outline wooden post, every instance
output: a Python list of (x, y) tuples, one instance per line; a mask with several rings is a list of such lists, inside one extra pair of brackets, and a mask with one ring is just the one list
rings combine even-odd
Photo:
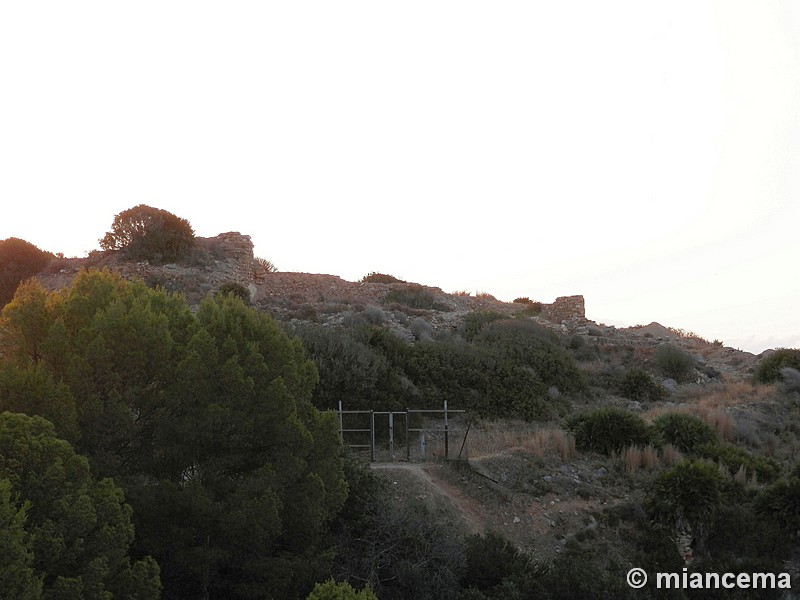
[(462, 442), (461, 448), (459, 452), (458, 459), (460, 460), (466, 444), (468, 435), (471, 427), (472, 421), (469, 421), (467, 429), (465, 433), (464, 438)]

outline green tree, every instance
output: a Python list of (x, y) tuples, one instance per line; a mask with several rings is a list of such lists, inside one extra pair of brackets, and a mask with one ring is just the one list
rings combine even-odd
[(335, 418), (317, 412), (310, 400), (318, 377), (299, 340), (288, 338), (270, 316), (252, 310), (231, 294), (205, 300), (194, 315), (183, 298), (127, 281), (105, 271), (80, 272), (70, 288), (54, 294), (32, 289), (16, 298), (3, 312), (0, 343), (12, 368), (26, 372), (43, 371), (68, 388), (76, 408), (79, 430), (78, 449), (88, 457), (96, 474), (118, 480), (134, 510), (137, 555), (154, 555), (162, 566), (165, 598), (263, 598), (265, 588), (279, 598), (303, 598), (314, 583), (328, 577), (331, 557), (324, 540), (327, 526), (347, 496)]
[(28, 504), (26, 529), (30, 535), (33, 557), (32, 566), (36, 576), (42, 578), (45, 598), (117, 598), (131, 600), (156, 599), (160, 592), (158, 565), (149, 557), (132, 563), (128, 551), (134, 536), (130, 507), (124, 501), (122, 490), (109, 479), (97, 481), (92, 477), (87, 459), (77, 455), (66, 441), (57, 438), (52, 425), (43, 418), (5, 412), (0, 415), (0, 479), (8, 480), (11, 491)]
[(11, 491), (11, 483), (6, 479), (0, 479), (0, 597), (24, 600), (39, 600), (42, 592), (42, 578), (33, 572), (33, 554), (30, 544), (30, 537), (24, 528), (30, 503), (25, 502), (20, 506)]
[(4, 411), (22, 413), (41, 416), (53, 423), (58, 436), (74, 444), (78, 439), (79, 433), (75, 403), (69, 388), (63, 383), (57, 382), (49, 372), (42, 368), (22, 368), (9, 363), (0, 365), (0, 412)]
[(141, 204), (115, 215), (111, 228), (100, 241), (100, 245), (103, 250), (123, 250), (129, 257), (159, 261), (167, 261), (181, 259), (194, 244), (194, 232), (188, 221), (164, 210)]
[[(23, 370), (44, 370), (41, 374), (16, 375), (16, 396), (25, 395), (24, 378), (29, 389), (37, 382), (41, 390), (50, 376), (60, 383), (52, 394), (63, 399), (63, 412), (71, 410), (64, 385), (73, 399), (79, 428), (78, 451), (89, 456), (96, 472), (102, 476), (118, 476), (122, 467), (128, 468), (143, 458), (139, 449), (151, 447), (155, 423), (169, 411), (164, 399), (181, 343), (187, 338), (192, 316), (183, 298), (154, 291), (139, 283), (130, 283), (109, 272), (85, 271), (78, 274), (69, 289), (50, 294), (34, 282), (23, 285), (13, 301), (4, 308), (0, 322), (0, 343), (8, 362)], [(50, 402), (39, 409), (33, 404), (23, 409), (27, 413), (53, 418), (59, 405)], [(54, 419), (61, 434), (69, 420)], [(17, 402), (14, 410), (24, 408)]]
[[(179, 393), (173, 406), (174, 415), (157, 434), (157, 445), (163, 453), (158, 470), (162, 477), (159, 494), (139, 498), (148, 507), (141, 511), (144, 536), (160, 544), (155, 551), (171, 581), (180, 581), (182, 593), (196, 585), (199, 592), (227, 598), (262, 598), (265, 587), (279, 598), (299, 597), (305, 587), (325, 576), (330, 558), (322, 545), (326, 523), (337, 513), (346, 495), (337, 429), (333, 416), (320, 414), (309, 402), (317, 375), (298, 340), (289, 340), (272, 319), (248, 308), (236, 297), (224, 296), (205, 301), (199, 310), (185, 354), (174, 371), (174, 383)], [(180, 555), (172, 547), (173, 534), (183, 541)]]

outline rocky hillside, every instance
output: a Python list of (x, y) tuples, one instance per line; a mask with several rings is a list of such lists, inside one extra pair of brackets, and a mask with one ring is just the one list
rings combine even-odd
[(638, 348), (640, 353), (668, 342), (684, 347), (700, 362), (719, 372), (734, 376), (747, 374), (758, 359), (754, 355), (707, 341), (655, 323), (646, 326), (619, 328), (603, 325), (586, 318), (584, 298), (579, 295), (560, 297), (550, 304), (505, 303), (485, 293), (478, 296), (446, 293), (440, 288), (408, 283), (367, 283), (347, 281), (336, 275), (280, 272), (268, 272), (255, 257), (251, 237), (234, 231), (207, 238), (198, 238), (196, 251), (185, 262), (159, 265), (125, 260), (116, 252), (94, 252), (87, 258), (55, 259), (37, 278), (47, 289), (57, 289), (67, 285), (81, 268), (107, 268), (118, 272), (125, 278), (137, 278), (152, 286), (160, 286), (185, 295), (190, 304), (197, 305), (208, 294), (227, 284), (239, 284), (248, 291), (251, 304), (283, 321), (304, 321), (333, 325), (358, 319), (368, 322), (379, 322), (409, 340), (444, 330), (451, 331), (462, 326), (466, 315), (474, 311), (491, 311), (511, 316), (523, 315), (560, 334), (580, 336), (600, 352), (617, 348)]

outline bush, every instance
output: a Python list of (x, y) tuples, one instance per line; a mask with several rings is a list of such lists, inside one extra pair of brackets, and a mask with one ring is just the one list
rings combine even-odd
[(495, 311), (474, 311), (465, 316), (464, 333), (464, 338), (471, 342), (481, 331), (483, 327), (494, 321), (506, 318), (505, 315)]
[(511, 542), (497, 533), (489, 531), (486, 535), (473, 535), (466, 538), (465, 543), (467, 566), (466, 573), (462, 581), (462, 586), (485, 590), (498, 586), (505, 579), (510, 578), (524, 570), (528, 567), (529, 559)]
[(672, 527), (679, 531), (684, 530), (688, 524), (694, 534), (702, 540), (706, 537), (722, 504), (723, 498), (724, 479), (715, 465), (699, 461), (684, 461), (655, 479), (645, 501), (645, 507), (651, 515), (655, 522)]
[(780, 370), (780, 375), (783, 381), (783, 388), (787, 393), (800, 392), (800, 370), (790, 367), (785, 367)]
[(670, 344), (665, 344), (658, 347), (655, 353), (654, 358), (655, 363), (660, 370), (668, 377), (680, 382), (690, 381), (695, 362), (693, 358), (687, 353), (679, 348)]
[(568, 420), (567, 427), (574, 433), (576, 441), (576, 448), (581, 451), (592, 451), (608, 455), (614, 452), (619, 452), (630, 446), (646, 446), (651, 440), (649, 428), (642, 418), (625, 410), (609, 407), (576, 416)]
[(398, 289), (393, 289), (385, 296), (384, 301), (389, 304), (396, 303), (414, 309), (430, 310), (447, 311), (447, 307), (437, 301), (433, 293), (420, 285), (409, 285)]
[(259, 267), (267, 273), (274, 273), (278, 271), (278, 268), (270, 260), (256, 256), (255, 261)]
[(758, 383), (770, 383), (784, 379), (780, 371), (785, 368), (791, 368), (796, 370), (800, 370), (800, 349), (787, 349), (783, 348), (774, 351), (760, 361), (755, 369), (753, 377), (754, 381)]
[(692, 415), (681, 413), (667, 413), (654, 420), (653, 425), (654, 430), (658, 433), (663, 443), (672, 445), (685, 453), (696, 453), (700, 447), (710, 444), (715, 444), (719, 441), (717, 435), (712, 427), (697, 417)]
[(768, 515), (776, 519), (791, 537), (800, 537), (800, 478), (794, 477), (788, 480), (782, 480), (763, 490), (756, 499), (756, 509), (759, 513)]
[(666, 395), (666, 391), (662, 387), (655, 383), (650, 375), (643, 370), (638, 368), (633, 368), (625, 373), (620, 383), (620, 393), (626, 398), (637, 401), (657, 401), (661, 399)]
[(195, 242), (194, 232), (189, 222), (167, 211), (141, 204), (115, 215), (110, 231), (100, 240), (100, 245), (103, 250), (113, 250), (124, 251), (125, 255), (131, 258), (158, 262), (178, 260), (185, 257)]
[(338, 583), (332, 579), (324, 583), (316, 585), (306, 600), (378, 600), (377, 596), (368, 588), (363, 588), (357, 592), (348, 582)]
[(578, 350), (585, 346), (586, 342), (584, 336), (576, 334), (571, 336), (569, 340), (567, 345), (569, 349), (574, 350)]
[(250, 304), (250, 294), (249, 289), (237, 282), (230, 282), (223, 284), (218, 288), (217, 293), (223, 295), (228, 294), (239, 298), (246, 304)]
[(559, 337), (553, 332), (531, 321), (514, 319), (507, 319), (494, 321), (484, 326), (476, 340), (477, 344), (490, 348), (504, 360), (531, 371), (534, 376), (548, 387), (555, 386), (559, 391), (569, 393), (580, 393), (587, 389), (586, 376), (576, 365), (571, 355), (559, 345)]
[(407, 283), (391, 275), (375, 272), (371, 272), (361, 278), (360, 283), (380, 283), (384, 284)]
[(11, 300), (20, 283), (38, 273), (54, 258), (53, 254), (43, 251), (29, 242), (16, 238), (8, 238), (0, 242), (0, 309)]
[(779, 465), (769, 458), (752, 455), (745, 450), (731, 444), (712, 443), (697, 448), (697, 455), (723, 464), (732, 476), (743, 466), (748, 473), (755, 473), (759, 481), (764, 482), (774, 481), (779, 476), (780, 470)]
[(530, 315), (537, 315), (541, 313), (543, 306), (541, 302), (537, 301), (533, 301), (528, 297), (518, 297), (513, 300), (513, 303), (526, 305), (521, 314)]

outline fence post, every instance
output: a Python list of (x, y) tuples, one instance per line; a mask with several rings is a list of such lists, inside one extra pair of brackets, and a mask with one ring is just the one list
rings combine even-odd
[(468, 426), (464, 436), (457, 460), (460, 460), (466, 444), (468, 435), (470, 431), (472, 422), (471, 419), (468, 424)]
[(370, 446), (371, 450), (371, 456), (370, 461), (373, 462), (375, 461), (375, 425), (374, 410), (370, 410), (370, 430), (371, 442)]
[(343, 412), (342, 403), (341, 399), (338, 403), (339, 421), (339, 431), (340, 439), (343, 444)]
[(410, 449), (409, 426), (409, 411), (407, 407), (405, 409), (405, 428), (406, 450), (406, 458), (407, 462), (410, 462)]
[(389, 445), (390, 457), (393, 461), (395, 457), (394, 452), (394, 428), (393, 417), (394, 413), (390, 411), (389, 414)]
[(444, 404), (444, 422), (445, 444), (445, 459), (449, 458), (449, 442), (448, 419), (448, 411), (447, 402), (445, 399)]

